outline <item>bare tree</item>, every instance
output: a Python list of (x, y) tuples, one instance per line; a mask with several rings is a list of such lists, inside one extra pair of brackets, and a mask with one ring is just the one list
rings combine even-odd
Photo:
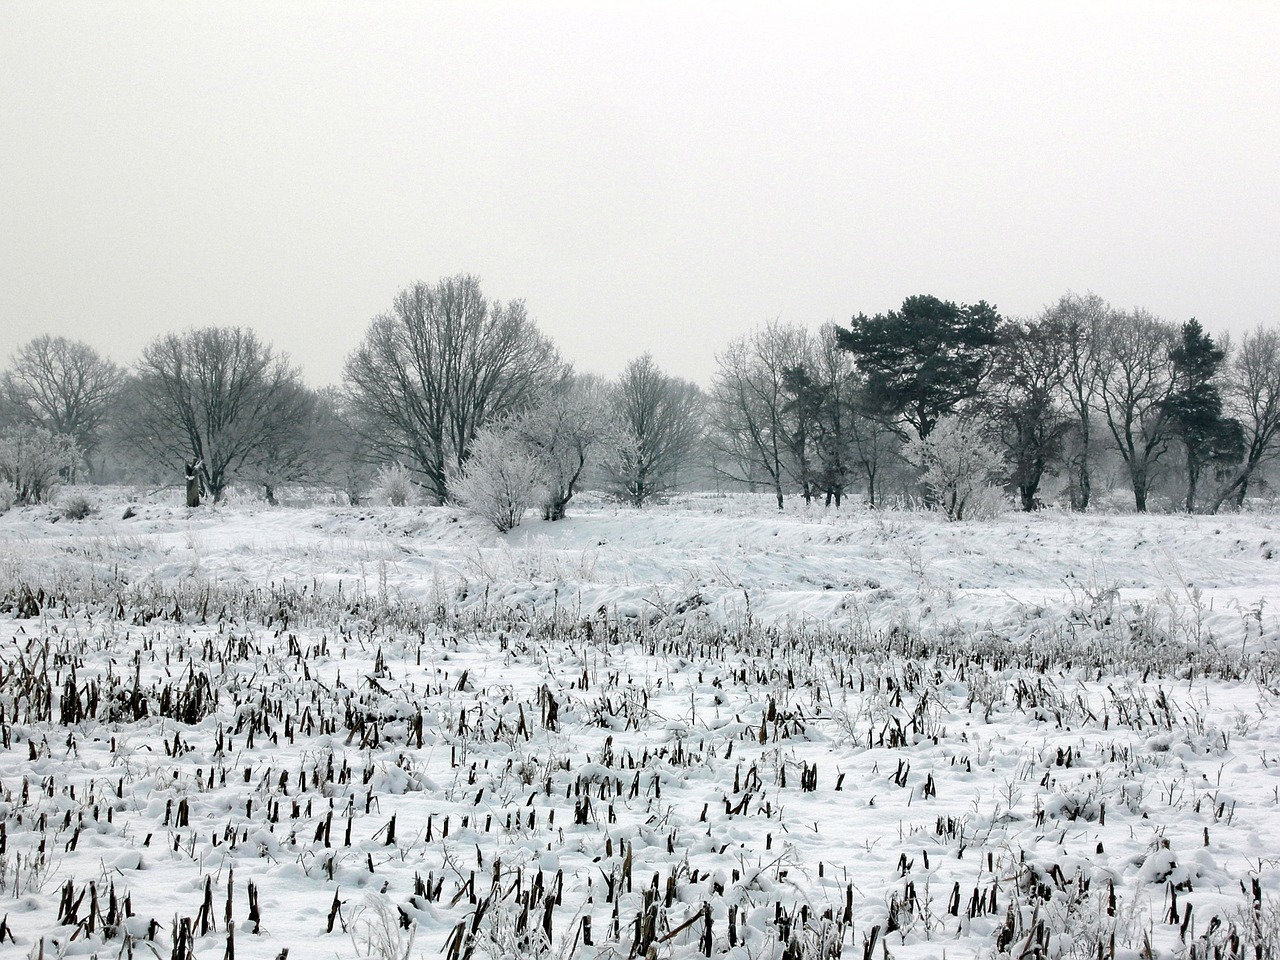
[(42, 427), (52, 433), (70, 436), (87, 460), (99, 445), (110, 408), (116, 397), (124, 376), (123, 371), (88, 345), (62, 337), (44, 335), (32, 339), (15, 352), (9, 368), (0, 379), (0, 388), (9, 416), (19, 424)]
[(1237, 351), (1229, 362), (1224, 402), (1228, 413), (1242, 424), (1244, 432), (1244, 457), (1239, 466), (1213, 497), (1208, 511), (1216, 512), (1226, 500), (1234, 497), (1237, 505), (1242, 505), (1255, 475), (1264, 463), (1280, 454), (1280, 330), (1259, 327), (1244, 335)]
[(144, 347), (124, 410), (123, 427), (125, 440), (145, 454), (167, 462), (196, 463), (203, 486), (215, 500), (221, 499), (228, 484), (239, 475), (258, 477), (259, 468), (304, 432), (309, 404), (297, 370), (246, 328), (210, 328), (162, 336)]
[(869, 398), (864, 384), (858, 383), (851, 409), (850, 435), (853, 463), (859, 467), (866, 481), (868, 504), (875, 508), (882, 498), (881, 489), (883, 475), (888, 465), (899, 460), (903, 444), (901, 432), (889, 423), (876, 409), (878, 405)]
[(716, 430), (711, 440), (727, 458), (721, 469), (729, 480), (750, 483), (762, 473), (773, 490), (779, 510), (784, 506), (784, 484), (797, 464), (803, 467), (807, 453), (808, 430), (796, 429), (809, 426), (809, 404), (792, 404), (803, 385), (794, 372), (805, 369), (809, 356), (809, 337), (803, 328), (774, 321), (746, 336), (734, 340), (718, 358), (718, 368), (712, 384), (711, 398)]
[(647, 354), (630, 362), (611, 391), (610, 407), (618, 425), (618, 436), (606, 456), (604, 465), (607, 484), (613, 492), (638, 508), (653, 499), (677, 486), (680, 469), (689, 464), (702, 439), (702, 393), (695, 384), (665, 374), (658, 368), (651, 355)]
[(1065, 368), (1060, 352), (1064, 343), (1043, 319), (1038, 322), (1006, 321), (1000, 329), (991, 381), (984, 403), (1011, 467), (1010, 483), (1016, 488), (1024, 511), (1035, 510), (1041, 483), (1045, 475), (1054, 472), (1060, 458), (1064, 438), (1073, 421), (1059, 406)]
[(543, 519), (553, 521), (562, 519), (587, 469), (600, 454), (609, 438), (616, 433), (609, 405), (608, 389), (601, 379), (591, 376), (575, 376), (561, 388), (552, 391), (534, 407), (512, 418), (507, 425), (509, 435), (518, 442), (542, 465)]
[(439, 504), (449, 499), (448, 477), (465, 463), (480, 428), (532, 405), (543, 390), (567, 373), (552, 343), (540, 333), (521, 302), (485, 301), (477, 277), (462, 274), (431, 284), (419, 282), (397, 295), (391, 310), (374, 319), (358, 349), (348, 358), (345, 375), (351, 396), (382, 447), (420, 469)]
[(1176, 339), (1175, 327), (1138, 308), (1131, 312), (1112, 312), (1103, 327), (1099, 358), (1099, 404), (1117, 448), (1127, 467), (1137, 511), (1146, 512), (1153, 469), (1167, 448), (1170, 437), (1166, 402), (1174, 385), (1170, 351)]
[(827, 504), (840, 506), (846, 490), (853, 478), (855, 463), (859, 462), (858, 441), (858, 424), (862, 394), (862, 385), (852, 354), (839, 346), (839, 328), (833, 321), (822, 325), (812, 339), (811, 352), (812, 379), (821, 396), (816, 418), (816, 445), (819, 462), (818, 479), (820, 488), (825, 492)]
[(340, 387), (330, 386), (317, 391), (310, 429), (310, 446), (314, 452), (316, 481), (334, 486), (344, 492), (351, 504), (356, 504), (369, 495), (379, 464), (377, 453), (370, 440), (371, 430), (367, 429), (349, 396)]
[(1061, 389), (1074, 416), (1073, 447), (1068, 460), (1070, 474), (1069, 493), (1073, 510), (1087, 510), (1092, 494), (1091, 462), (1092, 448), (1092, 417), (1097, 404), (1101, 367), (1099, 350), (1108, 318), (1114, 311), (1102, 298), (1090, 292), (1083, 295), (1067, 293), (1041, 314), (1040, 322), (1049, 338), (1056, 342), (1061, 365)]
[(784, 390), (787, 398), (783, 408), (784, 439), (788, 456), (785, 465), (790, 479), (796, 483), (806, 504), (810, 504), (818, 491), (830, 488), (824, 481), (825, 463), (822, 446), (824, 435), (824, 417), (830, 396), (824, 386), (816, 378), (816, 372), (811, 363), (802, 363), (788, 368), (784, 374)]
[(792, 476), (799, 484), (807, 504), (818, 493), (824, 493), (826, 505), (839, 507), (859, 465), (863, 463), (862, 453), (872, 454), (873, 461), (868, 478), (869, 494), (874, 502), (876, 465), (874, 443), (863, 450), (859, 446), (860, 441), (873, 439), (861, 429), (860, 419), (864, 402), (863, 383), (857, 371), (853, 354), (839, 346), (840, 328), (830, 321), (809, 337), (805, 363), (788, 369), (784, 378), (788, 401), (784, 408), (784, 422)]
[(291, 412), (291, 417), (297, 421), (296, 429), (284, 431), (273, 444), (265, 445), (246, 470), (263, 488), (265, 499), (275, 505), (277, 487), (289, 483), (321, 483), (326, 481), (333, 465), (327, 460), (325, 424), (325, 415), (330, 412), (322, 402), (321, 395), (298, 381), (283, 385), (278, 402), (280, 407)]

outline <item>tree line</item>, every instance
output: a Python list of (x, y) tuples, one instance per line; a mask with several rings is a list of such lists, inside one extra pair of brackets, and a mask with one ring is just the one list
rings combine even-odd
[(770, 491), (780, 509), (789, 495), (837, 506), (855, 492), (874, 505), (891, 492), (917, 494), (955, 518), (971, 515), (981, 498), (1002, 487), (1027, 511), (1041, 504), (1049, 480), (1072, 509), (1089, 509), (1099, 478), (1123, 477), (1137, 511), (1148, 510), (1153, 490), (1174, 491), (1184, 510), (1214, 512), (1261, 489), (1280, 446), (1280, 332), (1260, 326), (1238, 340), (1209, 335), (1195, 319), (1171, 324), (1141, 309), (1121, 310), (1092, 294), (1066, 294), (1030, 318), (1004, 318), (989, 303), (960, 304), (927, 295), (910, 296), (895, 310), (811, 329), (775, 321), (737, 337), (720, 353), (709, 389), (664, 373), (648, 354), (635, 359), (612, 381), (576, 372), (531, 319), (523, 302), (487, 300), (476, 277), (463, 274), (402, 289), (347, 358), (342, 385), (311, 390), (289, 358), (245, 327), (212, 327), (159, 336), (128, 369), (65, 337), (38, 336), (17, 350), (0, 376), (0, 477), (18, 501), (38, 502), (59, 479), (168, 483), (185, 464), (201, 491), (218, 501), (232, 484), (257, 485), (271, 501), (282, 484), (323, 484), (341, 489), (355, 503), (396, 476), (414, 483), (434, 503), (462, 502), (507, 529), (532, 505), (557, 520), (584, 483), (638, 507), (677, 488), (736, 486)]
[[(1185, 511), (1216, 511), (1229, 502), (1242, 505), (1249, 491), (1264, 481), (1263, 469), (1280, 449), (1280, 331), (1260, 327), (1243, 335), (1238, 345), (1210, 336), (1195, 319), (1174, 325), (1142, 309), (1120, 310), (1093, 294), (1066, 294), (1032, 318), (1004, 319), (989, 303), (958, 304), (927, 295), (908, 297), (899, 309), (871, 316), (858, 314), (846, 328), (829, 323), (813, 335), (797, 325), (769, 324), (738, 339), (722, 354), (711, 392), (715, 440), (734, 478), (768, 483), (781, 505), (786, 489), (795, 488), (808, 500), (817, 493), (837, 503), (847, 490), (858, 486), (874, 504), (883, 476), (904, 464), (929, 478), (933, 497), (955, 496), (958, 482), (1003, 482), (1026, 511), (1037, 507), (1046, 478), (1062, 476), (1064, 498), (1078, 511), (1090, 507), (1097, 470), (1119, 462), (1137, 511), (1146, 511), (1156, 479), (1179, 484), (1178, 498)], [(958, 462), (981, 448), (991, 452), (966, 469)]]

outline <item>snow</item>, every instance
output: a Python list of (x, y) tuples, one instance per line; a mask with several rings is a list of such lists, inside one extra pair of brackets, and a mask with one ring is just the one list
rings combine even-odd
[[(710, 907), (712, 956), (782, 956), (789, 935), (806, 956), (862, 955), (871, 937), (892, 958), (1020, 956), (1096, 956), (1098, 938), (1118, 956), (1185, 956), (1193, 945), (1280, 932), (1280, 615), (1280, 516), (1243, 514), (1214, 517), (1041, 513), (954, 524), (930, 513), (770, 506), (755, 496), (693, 497), (643, 511), (585, 502), (556, 524), (533, 520), (502, 536), (454, 508), (229, 505), (195, 510), (143, 498), (125, 521), (126, 491), (106, 491), (97, 517), (72, 523), (49, 508), (18, 508), (0, 518), (0, 706), (0, 915), (8, 931), (0, 956), (120, 956), (128, 933), (138, 950), (169, 955), (187, 917), (195, 956), (223, 955), (230, 902), (236, 957), (450, 956), (533, 956), (549, 917), (549, 956), (630, 956), (639, 933), (656, 957), (703, 956), (704, 904)], [(111, 886), (134, 915), (103, 931)], [(37, 616), (20, 616), (24, 590), (41, 599)], [(248, 884), (255, 885), (261, 922), (249, 919)]]

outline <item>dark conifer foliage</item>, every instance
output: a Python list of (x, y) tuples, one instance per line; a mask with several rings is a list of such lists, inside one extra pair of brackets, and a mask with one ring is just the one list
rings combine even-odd
[(1239, 461), (1244, 451), (1244, 432), (1240, 422), (1225, 415), (1222, 395), (1218, 383), (1219, 370), (1226, 358), (1226, 353), (1202, 328), (1194, 318), (1182, 325), (1179, 341), (1170, 352), (1174, 378), (1173, 388), (1164, 405), (1170, 419), (1171, 431), (1185, 449), (1187, 482), (1184, 506), (1188, 512), (1194, 511), (1199, 483), (1204, 469), (1213, 464), (1224, 466)]
[(854, 318), (851, 329), (841, 331), (839, 345), (855, 354), (860, 372), (866, 377), (870, 397), (885, 414), (892, 416), (924, 440), (941, 417), (956, 410), (961, 403), (976, 396), (990, 370), (1000, 317), (995, 308), (984, 301), (961, 305), (929, 295), (908, 296), (899, 309), (871, 317), (861, 314)]

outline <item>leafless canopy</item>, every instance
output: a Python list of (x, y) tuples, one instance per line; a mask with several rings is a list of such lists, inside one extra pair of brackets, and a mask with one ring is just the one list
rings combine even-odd
[(720, 469), (728, 478), (742, 482), (764, 480), (773, 489), (779, 510), (783, 507), (784, 484), (788, 482), (794, 438), (788, 410), (791, 399), (787, 389), (787, 372), (808, 366), (810, 347), (807, 331), (796, 325), (784, 325), (775, 321), (748, 335), (735, 339), (717, 359), (718, 365), (711, 392), (716, 428), (713, 441), (727, 459)]
[(695, 384), (666, 374), (658, 368), (651, 355), (646, 354), (629, 363), (612, 390), (611, 405), (621, 436), (606, 460), (607, 481), (615, 493), (635, 506), (642, 506), (653, 498), (671, 490), (678, 484), (680, 469), (689, 465), (702, 440), (702, 393)]
[(555, 521), (565, 518), (567, 508), (587, 470), (617, 430), (609, 408), (609, 393), (604, 381), (592, 375), (575, 375), (558, 389), (551, 391), (534, 407), (508, 421), (509, 432), (543, 465), (544, 482), (543, 519)]
[(524, 409), (536, 400), (540, 389), (565, 375), (565, 367), (554, 347), (527, 316), (523, 301), (486, 301), (476, 277), (462, 274), (432, 284), (418, 283), (398, 294), (391, 310), (374, 319), (358, 349), (348, 358), (345, 376), (353, 400), (382, 448), (420, 470), (439, 503), (447, 501), (449, 475), (464, 464), (478, 430), (488, 423)]
[(1111, 312), (1102, 330), (1099, 364), (1098, 404), (1128, 470), (1137, 510), (1145, 513), (1154, 468), (1168, 446), (1170, 435), (1164, 406), (1173, 385), (1173, 373), (1169, 355), (1176, 333), (1172, 326), (1140, 308), (1129, 312)]
[(1114, 311), (1101, 297), (1091, 292), (1083, 295), (1068, 292), (1042, 313), (1040, 323), (1050, 341), (1057, 342), (1056, 352), (1061, 364), (1060, 389), (1073, 416), (1073, 443), (1067, 460), (1070, 472), (1068, 489), (1073, 509), (1084, 510), (1088, 508), (1092, 495), (1092, 420), (1099, 388), (1101, 362), (1099, 354), (1103, 330)]
[(10, 417), (22, 424), (42, 427), (52, 433), (68, 435), (85, 455), (91, 454), (97, 446), (123, 378), (122, 369), (86, 344), (61, 337), (42, 335), (28, 342), (16, 352), (0, 386)]
[(144, 348), (127, 408), (126, 437), (133, 445), (149, 455), (168, 463), (199, 461), (202, 481), (215, 500), (221, 497), (227, 485), (241, 472), (255, 472), (303, 433), (311, 397), (284, 355), (277, 355), (250, 330), (236, 327), (200, 329), (162, 336)]
[(1259, 326), (1244, 335), (1227, 373), (1226, 400), (1229, 413), (1237, 418), (1243, 427), (1245, 446), (1243, 461), (1215, 495), (1210, 511), (1215, 511), (1229, 498), (1242, 505), (1253, 480), (1262, 464), (1280, 454), (1280, 330)]

